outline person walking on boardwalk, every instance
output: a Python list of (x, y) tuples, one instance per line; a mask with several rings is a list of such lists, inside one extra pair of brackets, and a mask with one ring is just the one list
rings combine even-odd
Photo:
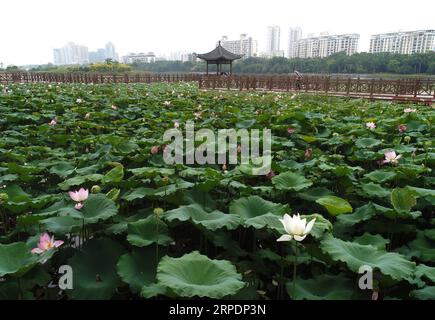
[(301, 86), (302, 78), (303, 78), (301, 73), (296, 70), (295, 69), (294, 73), (296, 76), (296, 88), (297, 90), (301, 90)]

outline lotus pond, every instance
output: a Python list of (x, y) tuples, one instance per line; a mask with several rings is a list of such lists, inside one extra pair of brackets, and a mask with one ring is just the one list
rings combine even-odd
[[(314, 96), (272, 93), (201, 91), (193, 84), (109, 84), (105, 85), (19, 84), (0, 87), (0, 299), (134, 299), (199, 298), (265, 299), (435, 299), (435, 216), (433, 124), (435, 113), (431, 107)], [(272, 171), (266, 175), (255, 175), (248, 165), (167, 165), (163, 160), (163, 131), (176, 126), (182, 129), (187, 120), (194, 120), (196, 128), (219, 128), (272, 129)]]

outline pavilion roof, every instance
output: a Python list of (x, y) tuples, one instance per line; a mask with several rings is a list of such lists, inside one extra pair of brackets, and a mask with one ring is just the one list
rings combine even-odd
[(197, 57), (204, 60), (209, 61), (231, 61), (242, 58), (242, 56), (237, 54), (235, 54), (227, 50), (221, 46), (220, 41), (218, 45), (218, 46), (210, 52), (202, 54), (197, 54)]

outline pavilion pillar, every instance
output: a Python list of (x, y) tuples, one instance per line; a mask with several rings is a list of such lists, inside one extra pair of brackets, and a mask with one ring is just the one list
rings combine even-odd
[(209, 70), (209, 64), (207, 60), (206, 65), (206, 73), (208, 76)]
[(230, 62), (230, 75), (232, 75), (232, 62)]

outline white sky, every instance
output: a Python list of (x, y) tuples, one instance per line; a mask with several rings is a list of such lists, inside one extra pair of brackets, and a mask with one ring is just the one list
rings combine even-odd
[(259, 41), (259, 51), (265, 51), (266, 27), (270, 25), (281, 25), (281, 49), (287, 49), (287, 29), (291, 26), (301, 26), (304, 35), (328, 31), (332, 34), (347, 33), (357, 33), (361, 35), (359, 47), (360, 51), (367, 51), (371, 34), (402, 30), (435, 29), (435, 0), (297, 0), (153, 0), (7, 0), (0, 3), (0, 62), (6, 64), (35, 64), (51, 62), (53, 58), (52, 49), (64, 45), (68, 40), (88, 46), (91, 51), (103, 46), (109, 40), (115, 44), (117, 52), (123, 55), (129, 52), (153, 52), (169, 55), (171, 51), (208, 52), (223, 35), (228, 35), (230, 39), (239, 38), (240, 33), (247, 33)]

